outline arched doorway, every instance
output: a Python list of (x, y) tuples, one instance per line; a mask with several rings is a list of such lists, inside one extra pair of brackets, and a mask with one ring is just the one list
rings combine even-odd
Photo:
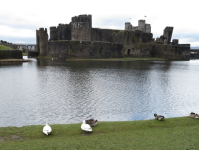
[(129, 57), (130, 53), (130, 49), (128, 49), (127, 54)]

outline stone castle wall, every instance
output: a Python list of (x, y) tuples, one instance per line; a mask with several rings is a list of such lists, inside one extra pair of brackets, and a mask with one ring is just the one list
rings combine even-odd
[(106, 29), (92, 28), (92, 41), (103, 41), (115, 43), (127, 45), (129, 45), (137, 43), (142, 43), (151, 42), (153, 41), (152, 36), (153, 38), (153, 34), (151, 33), (145, 33), (138, 30), (133, 32), (134, 31), (117, 30)]
[(48, 51), (49, 55), (53, 57), (57, 57), (58, 59), (77, 58), (118, 58), (123, 57), (123, 44), (115, 44), (104, 42), (96, 42), (84, 41), (80, 43), (80, 41), (51, 41), (49, 42), (48, 43)]
[(124, 56), (136, 57), (153, 57), (162, 58), (170, 60), (190, 60), (190, 46), (188, 45), (173, 45), (175, 46), (170, 45), (166, 45), (150, 43), (138, 43), (124, 48)]
[(50, 41), (48, 44), (48, 51), (49, 55), (53, 57), (57, 57), (59, 59), (80, 58), (121, 58), (125, 56), (138, 58), (139, 57), (151, 57), (164, 58), (170, 60), (189, 60), (190, 58), (190, 47), (186, 45), (181, 45), (175, 46), (169, 45), (165, 45), (150, 43), (138, 43), (130, 45), (119, 44), (115, 44), (107, 42), (100, 42), (82, 41), (84, 42), (76, 41)]

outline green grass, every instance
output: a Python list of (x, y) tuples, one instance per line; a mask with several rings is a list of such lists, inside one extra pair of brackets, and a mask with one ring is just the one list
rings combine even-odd
[(4, 46), (5, 45), (0, 45), (0, 50), (12, 50), (12, 48)]
[(20, 128), (16, 127), (10, 127), (0, 128), (0, 139), (5, 138), (9, 139), (14, 135), (23, 139), (19, 140), (15, 139), (5, 140), (0, 143), (0, 149), (55, 149), (80, 149), (84, 150), (101, 149), (110, 149), (114, 150), (121, 149), (128, 149), (155, 150), (178, 149), (198, 149), (199, 145), (199, 120), (188, 117), (181, 117), (177, 118), (168, 118), (163, 121), (151, 120), (140, 121), (112, 122), (98, 122), (97, 126), (93, 128), (93, 133), (86, 133), (80, 129), (81, 123), (77, 124), (70, 124), (50, 125), (53, 131), (51, 135), (47, 136), (42, 133), (43, 126), (39, 125), (25, 126)]
[(28, 56), (28, 53), (22, 53), (23, 56)]

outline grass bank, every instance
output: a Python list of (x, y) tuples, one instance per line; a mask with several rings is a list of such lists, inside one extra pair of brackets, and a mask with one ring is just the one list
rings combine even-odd
[(22, 53), (23, 56), (28, 56), (28, 53)]
[(12, 50), (12, 48), (4, 46), (5, 45), (0, 45), (0, 50)]
[(53, 131), (51, 135), (47, 136), (42, 133), (43, 126), (41, 125), (24, 126), (19, 128), (17, 127), (10, 127), (0, 128), (0, 149), (61, 149), (80, 149), (84, 150), (93, 149), (111, 149), (115, 150), (120, 149), (145, 149), (149, 150), (160, 149), (198, 149), (199, 145), (199, 120), (188, 117), (181, 117), (177, 118), (169, 118), (162, 121), (153, 120), (137, 121), (113, 122), (98, 122), (97, 126), (93, 128), (93, 133), (86, 133), (80, 129), (81, 123), (77, 124), (64, 124), (50, 125)]

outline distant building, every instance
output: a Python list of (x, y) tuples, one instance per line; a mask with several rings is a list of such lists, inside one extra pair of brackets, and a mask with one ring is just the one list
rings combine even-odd
[(141, 30), (143, 32), (147, 33), (151, 33), (151, 25), (149, 24), (147, 24), (146, 25), (145, 20), (139, 20), (138, 22), (138, 26), (131, 26), (133, 25), (129, 22), (126, 22), (125, 25), (125, 30), (133, 31), (137, 30)]

